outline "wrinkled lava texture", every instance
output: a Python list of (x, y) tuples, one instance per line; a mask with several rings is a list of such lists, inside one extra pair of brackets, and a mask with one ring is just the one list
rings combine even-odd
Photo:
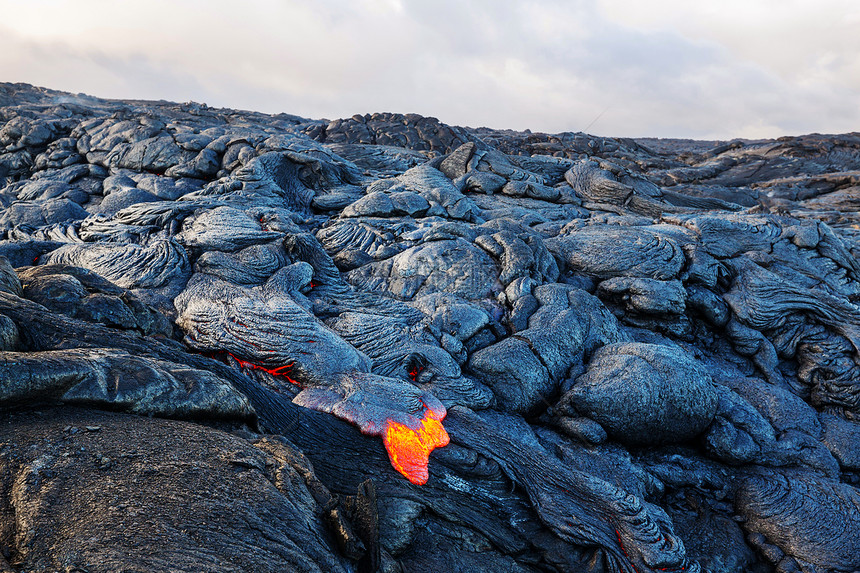
[(527, 572), (855, 572), (860, 563), (860, 134), (813, 135), (756, 141), (637, 140), (454, 127), (414, 114), (380, 113), (330, 121), (211, 108), (204, 104), (105, 100), (16, 84), (0, 86), (0, 572), (88, 571)]

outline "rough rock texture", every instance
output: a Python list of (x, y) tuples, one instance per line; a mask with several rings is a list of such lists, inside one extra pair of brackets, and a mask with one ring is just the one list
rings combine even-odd
[(576, 379), (573, 387), (559, 402), (559, 409), (566, 407), (574, 412), (598, 421), (613, 438), (623, 443), (650, 445), (685, 441), (694, 437), (706, 429), (713, 421), (718, 402), (717, 393), (706, 369), (678, 349), (663, 345), (639, 343), (619, 343), (603, 346), (594, 353), (585, 374)]
[(280, 571), (331, 572), (348, 570), (324, 524), (323, 509), (313, 495), (323, 493), (325, 487), (310, 478), (312, 469), (289, 443), (265, 437), (244, 439), (197, 424), (68, 408), (64, 410), (39, 410), (9, 415), (0, 429), (3, 448), (0, 457), (3, 496), (2, 511), (5, 518), (0, 534), (4, 547), (15, 548), (14, 565), (28, 571), (68, 570), (179, 571)]
[(411, 571), (764, 572), (847, 573), (860, 570), (860, 232), (860, 134), (723, 142), (618, 139), (453, 127), (420, 115), (376, 114), (329, 121), (210, 108), (202, 104), (104, 100), (15, 84), (0, 84), (0, 571)]

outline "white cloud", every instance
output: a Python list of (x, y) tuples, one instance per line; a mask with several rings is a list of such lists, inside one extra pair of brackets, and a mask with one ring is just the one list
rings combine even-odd
[(31, 0), (27, 2), (0, 0), (0, 81), (23, 81), (53, 88), (108, 97), (195, 100), (214, 105), (333, 118), (374, 111), (418, 112), (454, 124), (551, 131), (581, 130), (593, 122), (589, 131), (605, 135), (720, 138), (779, 136), (787, 133), (860, 131), (860, 10), (855, 0), (724, 0), (719, 2), (600, 0), (315, 0), (249, 0), (240, 4), (223, 0)]

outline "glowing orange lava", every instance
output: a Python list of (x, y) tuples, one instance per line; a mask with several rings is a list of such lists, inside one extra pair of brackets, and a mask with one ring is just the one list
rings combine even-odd
[(383, 436), (383, 441), (393, 467), (413, 483), (417, 485), (422, 485), (426, 483), (429, 477), (428, 468), (429, 455), (435, 448), (444, 446), (449, 443), (449, 437), (441, 422), (445, 415), (438, 416), (428, 408), (417, 430), (388, 419)]

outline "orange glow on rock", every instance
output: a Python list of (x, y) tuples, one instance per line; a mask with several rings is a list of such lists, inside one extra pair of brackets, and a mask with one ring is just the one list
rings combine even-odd
[(383, 441), (393, 467), (413, 483), (417, 485), (422, 485), (426, 483), (429, 477), (428, 468), (429, 455), (436, 447), (443, 447), (449, 443), (449, 437), (441, 422), (445, 415), (438, 416), (428, 409), (416, 430), (406, 425), (388, 420), (383, 436)]

